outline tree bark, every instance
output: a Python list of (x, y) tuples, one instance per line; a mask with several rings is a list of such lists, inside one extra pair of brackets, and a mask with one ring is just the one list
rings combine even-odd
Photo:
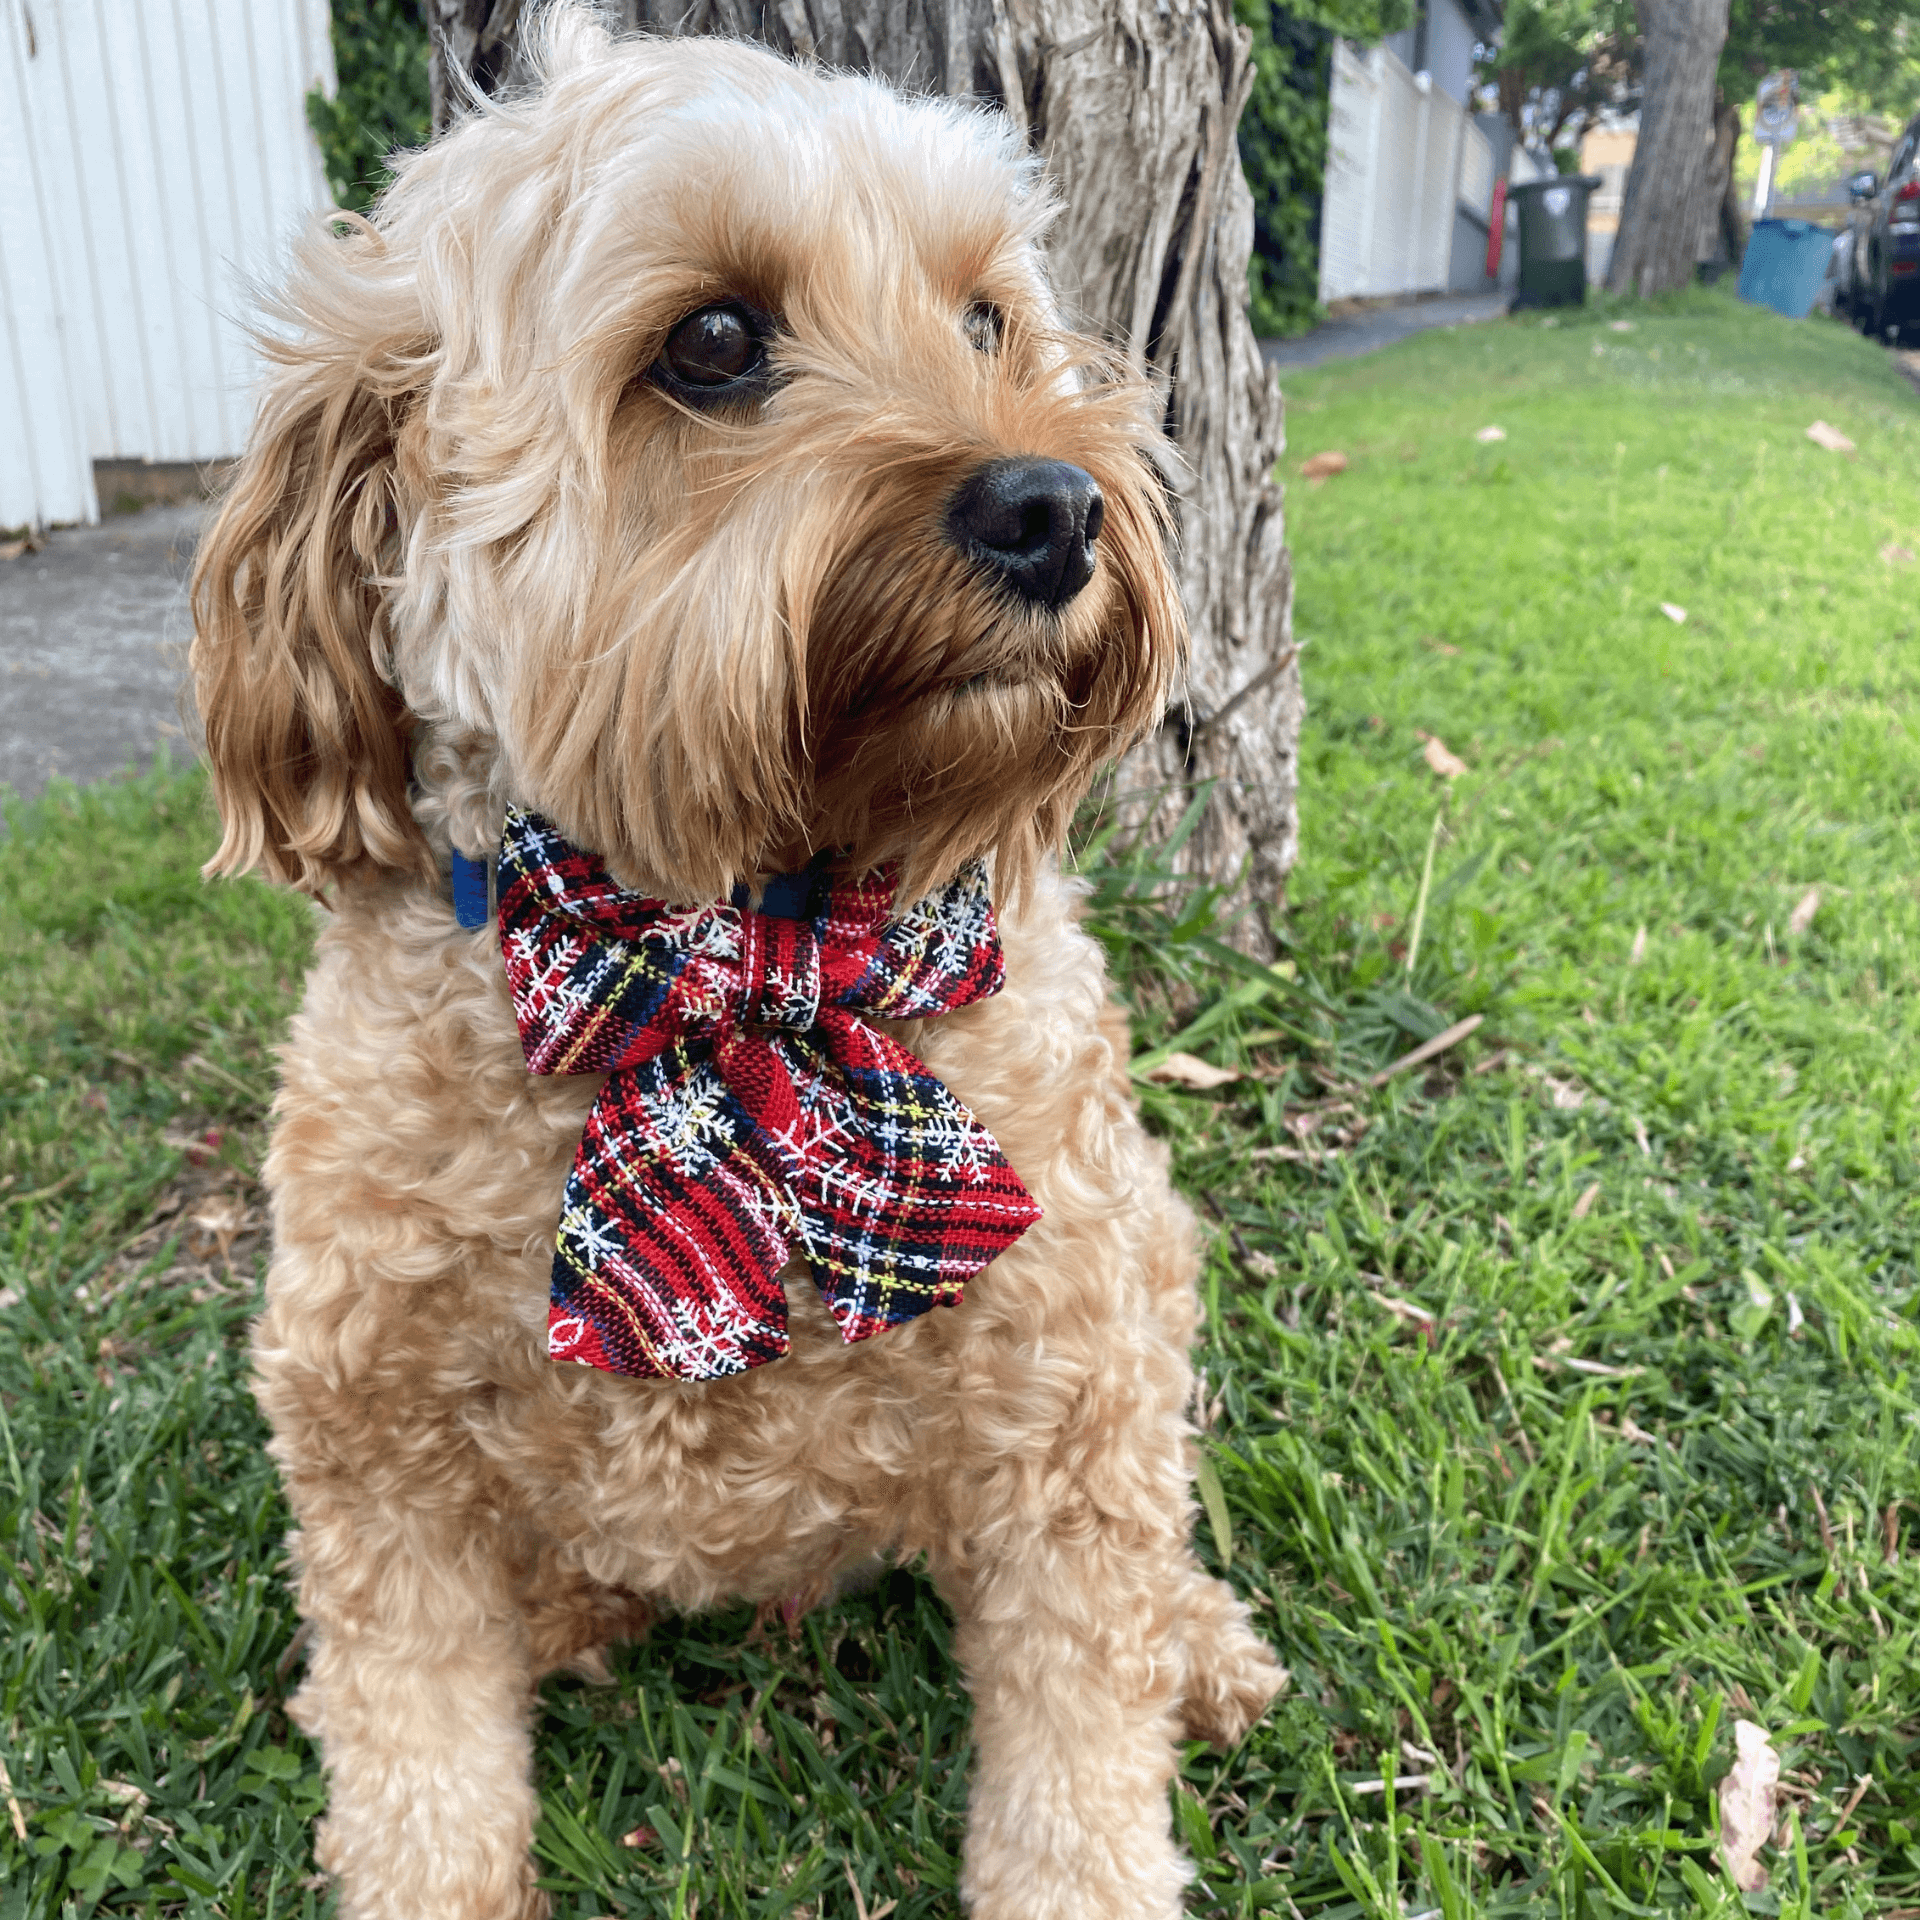
[(1646, 39), (1646, 56), (1640, 128), (1608, 278), (1611, 289), (1644, 296), (1688, 285), (1701, 252), (1703, 216), (1712, 218), (1723, 192), (1712, 175), (1716, 68), (1728, 29), (1729, 0), (1635, 0)]
[(1735, 176), (1738, 144), (1743, 130), (1739, 110), (1722, 99), (1715, 102), (1713, 175), (1718, 184), (1717, 203), (1710, 217), (1713, 231), (1710, 235), (1736, 272), (1742, 264), (1748, 233)]
[[(909, 90), (979, 97), (1004, 109), (1045, 160), (1066, 207), (1049, 249), (1062, 302), (1079, 324), (1119, 345), (1164, 396), (1168, 428), (1189, 473), (1177, 503), (1179, 576), (1192, 635), (1190, 672), (1163, 724), (1118, 770), (1116, 796), (1144, 831), (1178, 818), (1197, 784), (1212, 783), (1208, 809), (1173, 861), (1262, 908), (1278, 904), (1296, 852), (1296, 758), (1303, 703), (1292, 625), (1292, 578), (1274, 464), (1284, 445), (1283, 399), (1252, 334), (1246, 306), (1254, 205), (1237, 157), (1236, 128), (1252, 82), (1248, 32), (1235, 23), (1227, 0), (650, 0), (620, 0), (626, 28), (756, 39), (787, 55), (876, 73)], [(475, 68), (468, 50), (505, 44), (519, 0), (429, 0), (443, 22), (443, 47), (490, 91), (517, 76)], [(1244, 945), (1264, 951), (1272, 939), (1263, 911), (1244, 919)], [(456, 105), (451, 90), (435, 87), (436, 127)]]

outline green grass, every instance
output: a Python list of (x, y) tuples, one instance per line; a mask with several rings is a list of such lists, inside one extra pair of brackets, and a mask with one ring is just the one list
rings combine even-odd
[[(1288, 461), (1339, 447), (1349, 471), (1289, 497), (1312, 708), (1302, 752), (1304, 836), (1280, 973), (1254, 971), (1216, 945), (1207, 901), (1172, 901), (1147, 863), (1095, 845), (1096, 913), (1136, 1007), (1142, 1057), (1173, 1042), (1244, 1073), (1211, 1095), (1142, 1086), (1207, 1227), (1208, 1552), (1242, 1589), (1295, 1675), (1290, 1694), (1236, 1755), (1190, 1754), (1176, 1814), (1200, 1866), (1196, 1913), (1352, 1915), (1886, 1914), (1920, 1906), (1915, 1236), (1920, 1200), (1911, 1121), (1920, 922), (1912, 603), (1920, 567), (1879, 558), (1889, 541), (1920, 550), (1920, 403), (1865, 342), (1693, 296), (1665, 310), (1459, 331), (1293, 380)], [(285, 1523), (244, 1381), (243, 1336), (260, 1258), (257, 1162), (272, 1043), (311, 938), (306, 909), (256, 886), (199, 887), (211, 827), (197, 777), (165, 773), (16, 811), (0, 877), (0, 1299), (0, 1742), (28, 1838), (0, 1804), (0, 1920), (72, 1913), (321, 1914), (306, 1832), (323, 1784), (282, 1703), (296, 1675), (278, 1542)], [(952, 1914), (968, 1755), (967, 1716), (938, 1602), (906, 1569), (783, 1634), (736, 1609), (617, 1656), (617, 1688), (548, 1683), (539, 1732), (542, 1862), (560, 1915)], [(1715, 1860), (1716, 1790), (1740, 1716), (1774, 1732), (1795, 1813), (1767, 1890), (1742, 1901)], [(1426, 1068), (1371, 1085), (1376, 1070), (1471, 1013), (1485, 1024)], [(1850, 462), (1803, 439), (1819, 416), (1859, 442)], [(1468, 763), (1449, 783), (1424, 762), (1420, 730)]]

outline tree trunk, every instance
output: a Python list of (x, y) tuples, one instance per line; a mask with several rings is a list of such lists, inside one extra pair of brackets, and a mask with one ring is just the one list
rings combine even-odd
[(1712, 176), (1716, 68), (1727, 33), (1729, 0), (1635, 0), (1646, 36), (1644, 90), (1637, 144), (1625, 192), (1608, 282), (1612, 290), (1645, 296), (1689, 284), (1701, 248), (1703, 216), (1711, 218), (1723, 191)]
[[(1165, 396), (1168, 427), (1190, 473), (1179, 502), (1178, 570), (1193, 640), (1190, 673), (1162, 727), (1122, 765), (1115, 789), (1144, 828), (1176, 819), (1197, 783), (1214, 782), (1204, 820), (1175, 858), (1184, 869), (1232, 886), (1259, 909), (1277, 904), (1296, 853), (1296, 756), (1303, 702), (1291, 624), (1292, 580), (1274, 464), (1284, 444), (1282, 399), (1246, 316), (1254, 206), (1237, 158), (1236, 127), (1251, 84), (1247, 34), (1226, 0), (810, 0), (620, 0), (625, 27), (757, 39), (784, 54), (877, 73), (907, 89), (977, 96), (1003, 108), (1045, 159), (1066, 206), (1049, 251), (1059, 295), (1079, 324), (1119, 344)], [(454, 58), (507, 42), (518, 0), (430, 0)], [(1245, 944), (1263, 951), (1271, 940), (1263, 912), (1247, 916)], [(453, 111), (452, 92), (436, 86), (436, 126)], [(516, 76), (475, 70), (487, 91)]]
[(1718, 201), (1712, 216), (1718, 245), (1737, 274), (1743, 260), (1748, 234), (1735, 175), (1738, 145), (1742, 130), (1740, 110), (1722, 99), (1716, 103), (1714, 121), (1714, 176), (1718, 183)]

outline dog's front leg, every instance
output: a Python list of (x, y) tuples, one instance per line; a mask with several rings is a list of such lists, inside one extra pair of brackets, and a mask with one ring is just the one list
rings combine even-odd
[(1165, 1920), (1179, 1913), (1186, 1873), (1172, 1837), (1169, 1795), (1184, 1652), (1176, 1643), (1181, 1543), (1165, 1526), (1093, 1514), (1084, 1508), (1041, 1516), (965, 1575), (939, 1570), (958, 1619), (957, 1650), (973, 1691), (976, 1753), (962, 1893), (974, 1920)]
[(525, 1632), (489, 1528), (479, 1514), (348, 1496), (306, 1498), (293, 1486), (302, 1528), (293, 1545), (303, 1568), (300, 1607), (315, 1629), (307, 1680), (292, 1704), (294, 1718), (320, 1742), (330, 1779), (330, 1809), (317, 1837), (319, 1862), (340, 1882), (340, 1920), (535, 1920), (548, 1906), (532, 1885), (530, 1845), (534, 1813), (527, 1727), (530, 1672)]

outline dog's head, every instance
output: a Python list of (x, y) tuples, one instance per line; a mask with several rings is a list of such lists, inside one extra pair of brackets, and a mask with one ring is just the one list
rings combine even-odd
[(1017, 869), (1058, 838), (1094, 771), (1158, 716), (1182, 643), (1147, 389), (1060, 326), (1038, 250), (1052, 206), (1010, 127), (988, 114), (790, 66), (752, 47), (709, 40), (614, 42), (582, 12), (550, 13), (538, 93), (476, 114), (404, 166), (371, 223), (339, 221), (301, 247), (254, 437), (196, 567), (194, 668), (225, 832), (216, 867), (263, 869), (314, 891), (354, 867), (429, 864), (408, 791), (413, 746), (435, 730), (484, 742), (502, 792), (547, 814), (630, 883), (696, 900), (830, 846), (925, 885), (988, 849)]

